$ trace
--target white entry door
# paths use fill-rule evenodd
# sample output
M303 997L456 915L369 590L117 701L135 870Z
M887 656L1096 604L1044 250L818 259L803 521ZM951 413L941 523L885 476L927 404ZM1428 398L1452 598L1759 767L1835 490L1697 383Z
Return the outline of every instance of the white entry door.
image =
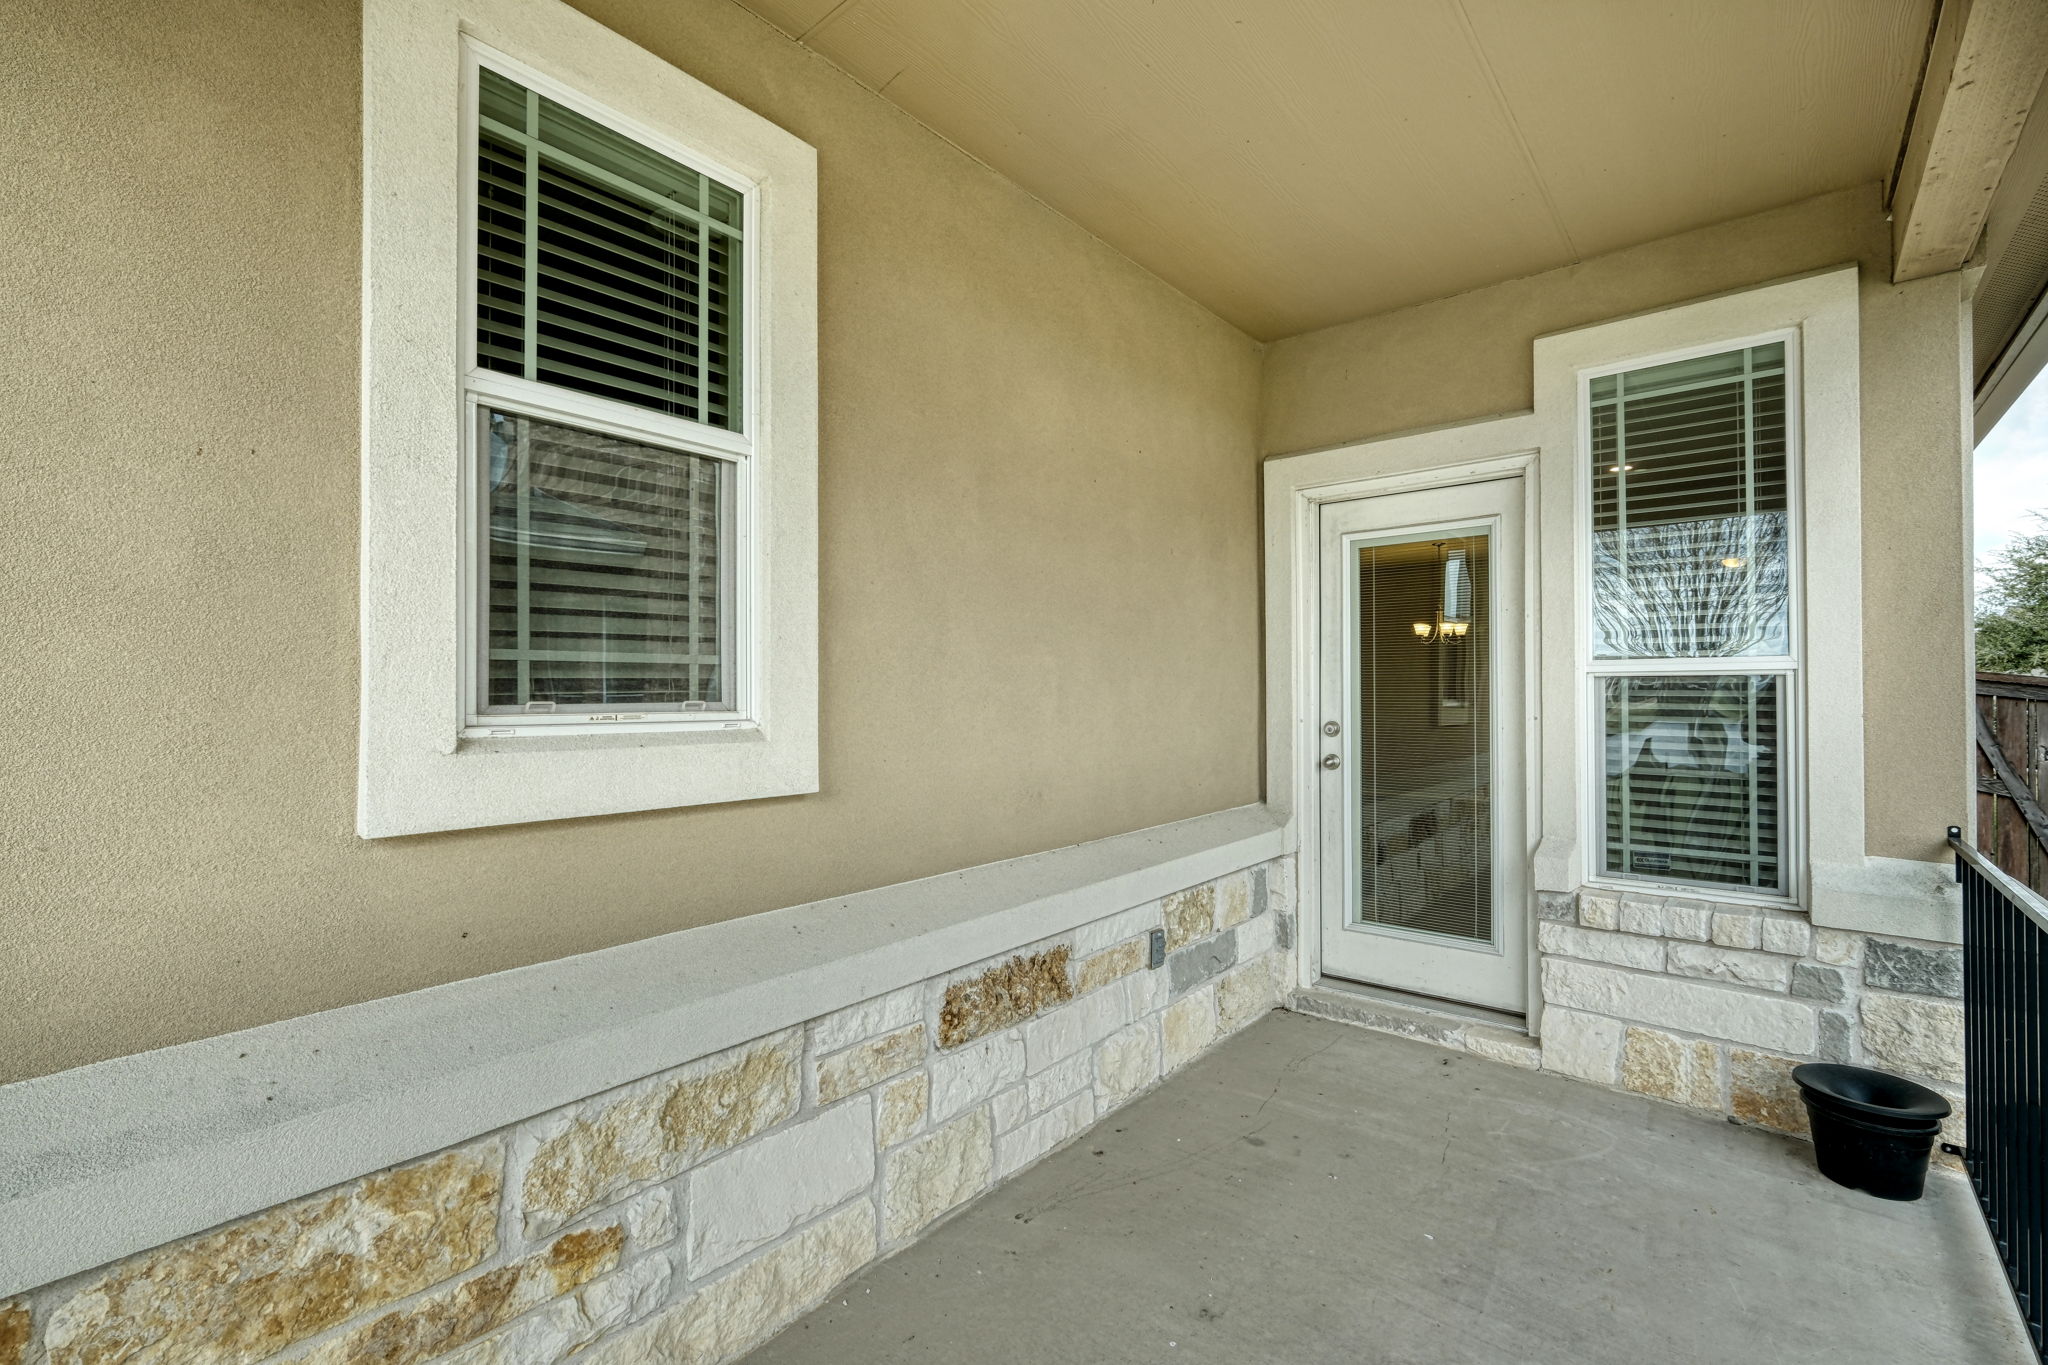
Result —
M1503 479L1325 504L1321 510L1319 748L1322 956L1325 975L1516 1013L1526 1010L1528 890L1523 733L1524 678L1522 480Z

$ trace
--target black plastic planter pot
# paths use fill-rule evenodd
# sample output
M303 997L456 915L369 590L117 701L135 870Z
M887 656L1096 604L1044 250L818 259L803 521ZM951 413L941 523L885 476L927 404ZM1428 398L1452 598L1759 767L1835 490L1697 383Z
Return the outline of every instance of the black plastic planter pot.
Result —
M1930 1156L1942 1121L1952 1111L1948 1100L1931 1089L1880 1071L1838 1064L1810 1063L1797 1066L1792 1073L1809 1116L1818 1168L1829 1180L1888 1200L1911 1201L1922 1197Z

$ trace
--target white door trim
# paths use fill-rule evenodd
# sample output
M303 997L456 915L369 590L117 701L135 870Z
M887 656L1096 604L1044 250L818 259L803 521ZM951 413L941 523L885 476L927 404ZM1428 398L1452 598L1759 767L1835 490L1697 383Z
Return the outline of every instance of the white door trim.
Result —
M1517 414L1269 459L1263 465L1265 541L1266 803L1286 819L1288 846L1297 856L1296 984L1300 988L1312 987L1321 976L1321 934L1308 909L1320 905L1321 876L1316 733L1320 650L1317 616L1320 591L1320 509L1325 503L1518 475L1524 479L1525 714L1524 779L1533 822L1536 805L1540 727L1534 714L1542 657L1540 565L1538 427L1534 414ZM1540 1007L1533 931L1529 956L1528 1028L1538 1032ZM1532 825L1526 833L1532 848L1543 832Z

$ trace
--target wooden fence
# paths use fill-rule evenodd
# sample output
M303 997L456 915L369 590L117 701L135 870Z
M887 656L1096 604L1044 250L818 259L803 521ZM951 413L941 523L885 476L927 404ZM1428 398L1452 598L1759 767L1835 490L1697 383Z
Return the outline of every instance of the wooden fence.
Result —
M2048 801L2048 677L1981 672L1977 676L1977 711L1978 777L1977 846L2003 870L2036 891L2048 894Z

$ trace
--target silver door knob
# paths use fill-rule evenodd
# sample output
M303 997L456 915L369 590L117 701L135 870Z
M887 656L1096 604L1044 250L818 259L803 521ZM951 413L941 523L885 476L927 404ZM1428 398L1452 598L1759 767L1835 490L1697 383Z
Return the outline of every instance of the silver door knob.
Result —
M1337 770L1341 765L1341 759L1338 754L1333 753L1324 755L1321 761L1321 766L1327 770Z

